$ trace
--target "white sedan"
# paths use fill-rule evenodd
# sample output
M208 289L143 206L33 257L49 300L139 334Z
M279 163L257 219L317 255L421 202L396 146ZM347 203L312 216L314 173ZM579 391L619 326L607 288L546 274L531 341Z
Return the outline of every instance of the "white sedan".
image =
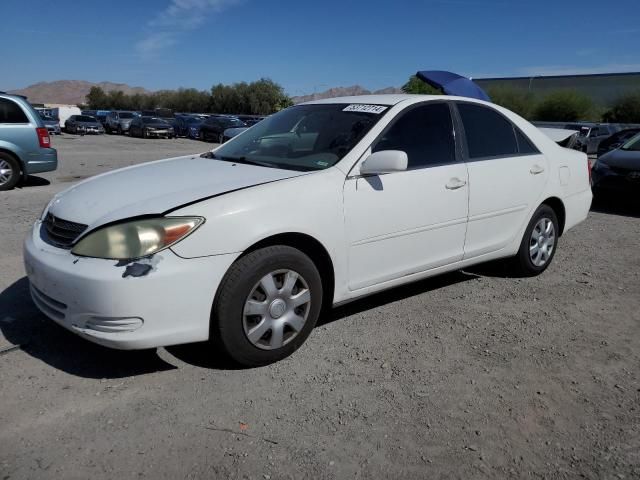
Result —
M383 95L327 99L290 107L270 117L211 152L148 163L103 174L77 184L52 198L25 241L24 258L34 302L52 320L87 339L114 348L137 349L211 340L212 348L222 350L238 363L251 367L280 360L299 348L312 331L322 309L433 275L500 258L508 258L519 275L536 275L544 271L553 259L561 235L586 218L592 200L587 156L561 147L516 114L490 103L460 97L404 95Z

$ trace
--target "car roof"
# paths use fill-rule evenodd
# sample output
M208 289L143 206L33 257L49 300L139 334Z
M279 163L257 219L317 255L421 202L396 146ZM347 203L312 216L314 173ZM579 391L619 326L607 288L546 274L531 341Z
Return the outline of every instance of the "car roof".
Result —
M490 102L487 102L473 98L447 95L431 95L409 94L379 94L375 95L348 96L313 100L298 105L323 104L368 104L393 106L403 102L409 101L413 102L435 100L451 100L464 101L482 104L495 105Z

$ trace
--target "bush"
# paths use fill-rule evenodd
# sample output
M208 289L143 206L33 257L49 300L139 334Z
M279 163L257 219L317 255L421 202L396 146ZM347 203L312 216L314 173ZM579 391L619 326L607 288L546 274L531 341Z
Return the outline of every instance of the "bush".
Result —
M493 87L487 92L490 97L492 102L516 113L526 119L530 119L532 117L535 107L535 101L534 97L530 92L523 90L505 87Z
M593 104L590 98L584 95L574 91L556 91L545 97L535 108L533 118L542 121L571 122L589 120L590 115L592 114Z
M603 116L603 121L613 123L640 123L640 91L635 93L625 95L615 101L611 109L605 112Z

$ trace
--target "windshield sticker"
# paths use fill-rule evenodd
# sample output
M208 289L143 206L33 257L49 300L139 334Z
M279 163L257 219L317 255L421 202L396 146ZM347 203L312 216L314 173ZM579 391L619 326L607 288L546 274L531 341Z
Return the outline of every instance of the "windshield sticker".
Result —
M385 106L376 105L358 104L352 104L343 109L343 111L348 112L357 112L368 113L381 114L389 107Z

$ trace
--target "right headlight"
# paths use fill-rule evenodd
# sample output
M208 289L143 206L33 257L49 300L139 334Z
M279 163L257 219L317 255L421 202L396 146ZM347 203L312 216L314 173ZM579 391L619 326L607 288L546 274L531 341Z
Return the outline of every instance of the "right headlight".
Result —
M129 260L152 255L173 245L183 239L197 229L205 220L201 217L159 217L159 218L136 220L106 227L91 233L82 239L78 243L72 250L73 255L118 260Z

